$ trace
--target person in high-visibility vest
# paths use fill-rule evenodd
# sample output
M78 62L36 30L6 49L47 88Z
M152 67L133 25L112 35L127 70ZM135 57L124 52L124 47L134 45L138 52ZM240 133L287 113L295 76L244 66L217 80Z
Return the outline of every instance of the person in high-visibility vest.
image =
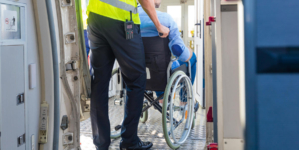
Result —
M90 41L91 56L90 61L93 68L93 72L91 84L91 119L93 135L93 141L97 149L98 150L108 150L109 146L111 142L110 137L110 124L108 114L108 88L112 70L116 58L121 69L122 76L127 88L127 96L128 98L125 105L125 114L121 130L121 135L122 139L120 143L120 150L124 149L128 150L133 149L138 150L149 149L154 145L150 142L142 142L137 135L138 122L141 115L143 105L145 85L146 83L146 73L144 49L140 31L140 22L137 5L137 0L90 0L87 8L88 18L88 37ZM163 38L167 37L170 29L160 24L155 9L153 0L140 0L138 1L154 23L158 31L159 36Z

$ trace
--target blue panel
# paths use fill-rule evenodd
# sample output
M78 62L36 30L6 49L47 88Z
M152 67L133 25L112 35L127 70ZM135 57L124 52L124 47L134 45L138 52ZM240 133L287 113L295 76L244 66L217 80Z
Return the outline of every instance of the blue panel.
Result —
M294 149L298 149L299 145L298 139L299 131L299 119L298 115L299 109L299 74L294 74L292 75L259 75L257 80L258 102L257 106L258 118L258 124L259 146L258 150L273 150Z
M298 149L299 145L298 139L299 131L299 119L298 115L299 109L299 76L296 64L298 61L297 52L289 54L290 50L282 50L282 48L299 47L299 0L244 0L245 32L245 70L246 102L246 137L245 135L246 150L273 150ZM260 60L256 57L258 56Z
M299 73L299 47L275 47L273 48L258 48L257 51L257 72L260 73Z
M255 19L256 13L256 1L259 1L257 0L244 0L244 7L245 33L245 73L246 105L246 119L245 142L245 149L248 150L258 150L258 142L259 140L257 132L257 113L256 109L257 107L257 103L256 94L257 96L256 87L256 46L256 21L255 23L256 17Z
M299 0L256 0L256 11L257 39L257 47L266 46L299 46L298 38L299 39Z

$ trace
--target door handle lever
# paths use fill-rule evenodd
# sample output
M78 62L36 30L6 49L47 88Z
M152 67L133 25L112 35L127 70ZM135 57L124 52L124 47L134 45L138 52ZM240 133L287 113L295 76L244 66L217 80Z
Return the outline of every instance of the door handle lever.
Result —
M197 25L197 36L198 38L198 33L200 33L199 36L200 34L200 39L201 37L201 19L200 22L195 24L196 27ZM199 27L199 28L198 29L198 27Z

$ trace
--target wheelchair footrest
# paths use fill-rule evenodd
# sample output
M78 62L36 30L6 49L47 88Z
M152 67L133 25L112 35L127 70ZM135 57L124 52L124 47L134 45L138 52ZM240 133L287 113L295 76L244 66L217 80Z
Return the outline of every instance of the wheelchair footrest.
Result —
M115 125L115 129L117 132L120 128L121 129L122 126L121 125L117 125L116 127Z

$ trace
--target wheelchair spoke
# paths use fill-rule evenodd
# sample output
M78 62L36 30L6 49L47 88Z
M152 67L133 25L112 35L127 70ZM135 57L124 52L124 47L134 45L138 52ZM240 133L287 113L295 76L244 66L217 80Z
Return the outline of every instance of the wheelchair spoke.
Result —
M173 124L177 124L179 122L177 120L173 118ZM167 118L166 116L167 120L171 120L169 118L170 116L168 112L167 114Z
M178 122L172 123L174 124L173 129L173 131L182 123L184 119L182 119ZM171 134L171 130L169 130L168 133L169 136Z
M174 111L181 111L182 107L181 109L181 106L174 106L173 110L174 108Z
M176 90L177 91L179 91L184 87L181 85L177 87Z

